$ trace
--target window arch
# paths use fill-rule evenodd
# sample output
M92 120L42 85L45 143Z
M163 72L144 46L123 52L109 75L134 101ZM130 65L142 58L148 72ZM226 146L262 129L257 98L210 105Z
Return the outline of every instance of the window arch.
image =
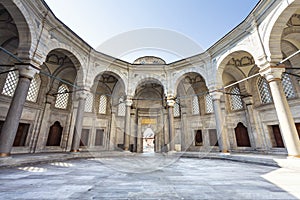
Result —
M69 89L67 85L63 84L58 88L58 92L55 104L55 108L66 109L67 109L69 97Z
M91 93L90 92L86 99L85 106L85 112L93 112L93 107L94 95Z
M123 97L121 97L119 98L118 111L118 116L125 116L126 108L125 103Z
M260 77L257 83L258 88L260 96L261 102L264 104L273 102L270 90L268 83L265 78L261 77Z
M236 86L232 87L230 91L231 95L230 96L230 100L231 110L233 110L234 111L243 109L243 105L240 93L240 89Z
M100 96L99 107L99 114L106 114L107 112L107 97L106 95L102 95Z
M198 96L194 96L192 100L192 113L193 115L200 114L200 111L199 100Z
M181 116L180 109L180 100L178 99L175 100L174 109L174 117L180 117Z

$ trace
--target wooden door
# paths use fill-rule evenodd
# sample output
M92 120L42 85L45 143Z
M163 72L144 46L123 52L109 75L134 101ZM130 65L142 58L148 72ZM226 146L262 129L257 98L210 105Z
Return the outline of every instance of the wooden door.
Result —
M300 123L296 123L296 125L295 123L296 127L298 134L300 140Z
M197 130L195 134L195 146L202 146L203 145L202 130Z
M275 141L275 146L273 147L283 148L285 147L284 144L281 134L281 132L279 126L280 125L274 125L272 126L273 132L273 133Z
M50 128L50 129L47 142L47 146L60 146L62 135L63 128L57 120Z
M244 126L243 123L238 123L237 127L235 128L235 132L237 144L238 147L251 147L250 141L248 133L247 127Z
M103 146L104 134L104 129L97 129L96 132L95 146Z
M20 123L17 130L16 136L14 140L13 146L15 147L20 146L24 146L26 145L26 141L30 125L31 124L21 123ZM0 132L1 134L1 130L4 123L4 121L0 121Z

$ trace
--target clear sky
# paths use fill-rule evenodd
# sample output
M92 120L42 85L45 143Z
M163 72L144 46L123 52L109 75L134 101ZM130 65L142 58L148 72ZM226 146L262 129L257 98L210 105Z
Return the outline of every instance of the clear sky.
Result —
M153 30L168 30L162 33L165 37L162 38L156 37L160 42L166 38L172 38L175 44L174 37L165 35L173 32L179 34L197 45L204 51L224 36L237 25L242 22L258 2L260 0L45 0L56 16L90 45L94 48L110 55L132 62L135 57L142 56L147 51L136 53L128 57L124 55L137 49L137 46L126 48L115 52L116 49L124 45L121 39L128 38L128 35L124 36L124 33L136 30L144 30L149 28L151 37ZM190 51L185 51L186 54L173 49L165 49L166 45L158 46L152 45L147 43L147 45L153 48L146 53L165 58L169 62L176 60L176 56L170 59L162 50L158 53L154 53L153 49L161 49L184 56L193 55L199 53L199 48L194 48ZM128 43L133 43L133 36L140 35L139 32L135 34L130 34L130 39ZM119 47L110 44L113 41L118 41ZM149 39L149 34L142 39L146 40ZM144 43L141 43L139 48L143 48ZM105 47L110 45L110 50ZM124 37L119 37L122 33ZM156 39L150 37L152 41ZM127 51L121 53L119 51Z

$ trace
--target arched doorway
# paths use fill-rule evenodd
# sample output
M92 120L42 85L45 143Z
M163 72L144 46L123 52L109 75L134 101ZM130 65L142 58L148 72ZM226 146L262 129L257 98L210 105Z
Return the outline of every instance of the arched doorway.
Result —
M61 140L63 128L60 124L60 122L56 121L50 128L49 134L48 137L47 144L45 145L50 146L60 146L61 142Z
M240 147L251 147L250 141L248 133L247 127L245 127L243 123L239 122L237 125L236 129L235 127L235 131L237 146Z
M165 125L165 112L164 89L162 85L159 81L155 80L146 80L138 85L133 100L133 104L132 108L134 115L134 120L136 125L136 129L132 131L134 135L133 140L133 145L137 148L133 148L139 153L145 152L149 150L155 152L161 152L164 150L168 140L168 135L164 129ZM144 145L148 145L149 144L148 148L144 149Z

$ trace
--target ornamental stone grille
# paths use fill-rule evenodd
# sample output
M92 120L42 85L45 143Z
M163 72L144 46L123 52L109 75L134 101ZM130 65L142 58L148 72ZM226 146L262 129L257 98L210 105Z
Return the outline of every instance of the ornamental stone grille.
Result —
M230 98L231 110L233 110L234 111L243 109L243 105L242 100L240 95L240 91L238 87L236 86L232 88L230 92L231 94Z
M83 111L88 112L92 112L93 110L93 102L94 96L91 92L87 97L86 99L85 106L85 110Z
M261 77L260 77L258 81L258 88L261 100L262 103L264 104L271 103L273 101L272 98L270 91L269 85L268 84L265 78Z
M8 73L4 86L2 92L3 95L12 96L13 96L18 82L18 72L14 71L12 71Z
M125 116L126 108L125 103L122 97L119 99L118 112L118 116Z
M286 98L293 98L295 97L295 93L294 88L292 84L292 82L290 76L288 74L284 73L282 76L282 84L284 92L285 92Z
M207 94L205 97L206 107L206 113L213 113L214 112L213 105L213 101L211 95Z
M99 114L106 114L107 110L107 96L103 95L100 96L99 107Z
M174 109L174 117L180 117L180 100L178 99L175 100Z
M31 82L30 86L26 100L28 101L35 102L37 101L37 98L38 96L41 83L41 79L39 75L37 73L34 77L34 78Z
M198 96L194 96L192 102L192 111L193 115L201 114L200 113L199 101Z
M68 105L69 93L68 94L69 90L69 89L67 85L63 84L59 87L57 96L56 100L55 107L61 109L66 109Z

